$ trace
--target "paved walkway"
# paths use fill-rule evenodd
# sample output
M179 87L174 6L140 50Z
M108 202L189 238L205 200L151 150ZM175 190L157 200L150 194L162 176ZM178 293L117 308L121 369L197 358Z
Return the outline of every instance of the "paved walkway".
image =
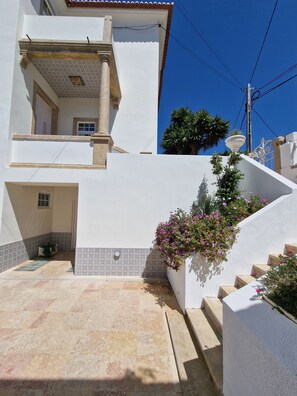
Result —
M31 395L35 396L50 395L74 396L79 395L182 395L179 383L165 317L165 311L178 309L177 303L168 283L146 283L140 280L121 280L99 279L95 277L76 277L66 270L71 269L70 256L56 256L52 261L33 272L27 272L10 270L0 274L0 395Z

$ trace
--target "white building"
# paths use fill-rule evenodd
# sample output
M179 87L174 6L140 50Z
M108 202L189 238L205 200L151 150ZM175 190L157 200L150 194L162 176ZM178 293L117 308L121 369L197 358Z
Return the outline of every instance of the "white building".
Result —
M86 1L64 0L13 0L2 6L0 16L2 56L0 68L1 114L0 153L0 206L2 214L0 240L0 267L2 271L36 255L38 245L51 241L57 243L62 250L76 249L76 274L115 274L138 275L143 273L153 234L144 235L133 225L136 195L144 180L145 172L151 172L149 161L142 153L157 154L157 129L158 99L160 95L173 5L166 3ZM163 276L164 270L153 256L148 270L152 275ZM122 249L116 268L110 268L116 248ZM141 257L141 266L134 269L135 257ZM142 159L147 166L141 170ZM153 221L152 230L157 225Z

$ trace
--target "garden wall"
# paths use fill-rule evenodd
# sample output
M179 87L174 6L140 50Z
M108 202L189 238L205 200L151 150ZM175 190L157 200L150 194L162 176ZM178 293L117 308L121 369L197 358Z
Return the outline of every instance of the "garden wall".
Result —
M227 297L223 301L224 327L223 325L224 389L224 396L249 396L255 394L263 396L277 396L281 395L296 396L297 382L296 374L297 370L297 325L275 310L267 303L257 297L255 291L258 282L254 282Z

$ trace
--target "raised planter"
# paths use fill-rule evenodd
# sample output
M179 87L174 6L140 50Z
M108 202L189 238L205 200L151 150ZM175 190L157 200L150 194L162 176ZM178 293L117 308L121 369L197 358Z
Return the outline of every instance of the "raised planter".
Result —
M297 324L297 318L296 318L291 314L275 303L267 296L265 294L263 295L262 296L263 300L267 302L269 304L279 312L284 315L289 319L295 323Z
M51 257L55 255L58 251L58 246L57 244L53 245L51 244L48 244L38 247L38 256L41 257Z

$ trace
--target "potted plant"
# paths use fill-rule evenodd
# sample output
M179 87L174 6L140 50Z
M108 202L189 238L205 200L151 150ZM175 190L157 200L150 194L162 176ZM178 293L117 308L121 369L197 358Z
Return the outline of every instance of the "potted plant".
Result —
M56 254L58 251L58 245L56 244L48 243L43 245L38 248L38 256L45 257L49 258Z
M233 152L238 152L240 148L244 145L246 138L242 133L241 131L237 130L233 130L228 138L226 138L225 143L228 148Z

